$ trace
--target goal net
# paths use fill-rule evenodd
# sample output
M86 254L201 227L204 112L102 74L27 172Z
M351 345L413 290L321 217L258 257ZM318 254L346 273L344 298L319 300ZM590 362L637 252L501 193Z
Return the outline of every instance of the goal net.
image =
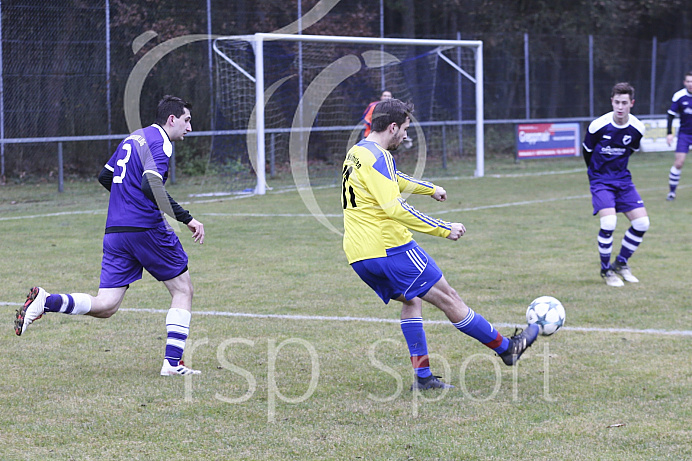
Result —
M416 173L421 174L421 162L444 170L453 164L457 172L483 176L482 41L385 39L327 36L257 34L252 36L219 37L214 41L216 77L216 107L214 135L210 167L229 182L229 191L242 191L263 194L267 188L289 186L306 187L339 183L341 174L340 168L347 150L363 136L362 116L367 106L378 99L383 90L389 90L394 98L415 103L414 119L408 133L414 143L408 149L400 148L397 152L397 162L411 162L416 165Z

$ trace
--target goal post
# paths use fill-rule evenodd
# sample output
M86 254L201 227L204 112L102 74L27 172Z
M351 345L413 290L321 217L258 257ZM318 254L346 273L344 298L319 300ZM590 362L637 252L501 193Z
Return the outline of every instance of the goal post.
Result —
M308 170L313 183L320 174L326 182L335 181L340 171L333 172L335 164L339 168L346 151L360 138L362 111L385 89L391 91L396 99L412 100L416 107L411 131L420 130L423 143L426 130L445 153L451 137L454 148L461 152L464 144L475 148L474 176L484 176L483 93L483 41L407 39L258 33L250 36L226 36L216 38L213 45L216 61L216 101L218 126L213 127L216 134L211 156L218 169L232 178L232 189L242 188L263 195L267 189L267 167L272 178L291 168L296 187L310 186L310 178L296 179L296 169ZM255 183L248 188L251 176Z

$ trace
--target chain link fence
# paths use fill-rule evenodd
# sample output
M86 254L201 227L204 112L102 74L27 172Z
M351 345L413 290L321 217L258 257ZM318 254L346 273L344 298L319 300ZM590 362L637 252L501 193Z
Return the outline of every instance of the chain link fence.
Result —
M167 0L144 2L135 5L119 0L77 0L51 3L40 0L0 1L0 166L3 178L58 174L57 143L63 137L100 136L89 141L65 140L62 146L64 173L93 177L110 155L119 136L129 132L124 115L124 95L126 82L135 64L158 45L170 39L188 34L230 35L270 31L272 26L281 27L297 15L297 7L285 4L281 9L253 12L252 2L240 0L231 4L220 0L184 4ZM505 153L514 140L512 130L514 122L541 119L589 119L609 111L610 87L618 81L629 81L637 88L635 115L665 114L672 94L680 88L684 73L692 68L692 40L636 40L626 37L501 34L458 35L451 37L425 37L484 41L484 103L487 126L505 127L504 141L494 145L492 136L487 142L486 153ZM193 102L193 129L211 133L216 127L214 63L211 53L211 39L185 45L161 59L147 77L140 102L142 123L149 124L156 101L167 92L179 95ZM179 173L203 174L213 146L210 135L191 138L177 152ZM157 33L139 49L133 50L133 41L149 29ZM338 6L343 10L361 5L357 0L342 0ZM378 35L377 18L373 18L373 35ZM377 94L356 103L363 107ZM268 75L264 77L268 85L277 80ZM263 20L250 23L249 16Z

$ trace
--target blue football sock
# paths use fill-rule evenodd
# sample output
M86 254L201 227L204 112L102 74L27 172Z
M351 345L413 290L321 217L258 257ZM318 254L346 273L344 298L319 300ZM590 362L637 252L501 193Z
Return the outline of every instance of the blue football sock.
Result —
M401 328L407 343L410 353L412 365L418 377L423 378L433 375L430 370L429 363L426 337L424 331L422 318L417 318L401 319Z
M479 341L499 354L503 353L507 350L509 343L508 339L503 336L485 319L481 315L476 313L470 307L467 316L460 322L453 324L457 329Z

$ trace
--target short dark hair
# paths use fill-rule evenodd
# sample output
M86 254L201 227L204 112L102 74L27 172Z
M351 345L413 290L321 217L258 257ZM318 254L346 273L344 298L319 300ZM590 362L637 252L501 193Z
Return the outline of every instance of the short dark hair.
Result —
M685 77L689 77L688 76L692 77L692 70L688 71L685 75Z
M181 117L184 113L186 109L191 110L191 104L178 97L170 95L165 95L158 103L156 115L154 123L164 126L169 116L173 115L177 118Z
M373 111L372 116L372 131L377 132L384 132L391 123L396 123L397 125L401 125L405 123L406 119L410 117L414 110L414 105L410 102L405 103L397 99L391 99L379 102L378 102Z
M617 95L625 94L629 95L631 100L634 100L635 92L634 87L627 82L620 82L615 85L612 90L611 94L611 98Z

